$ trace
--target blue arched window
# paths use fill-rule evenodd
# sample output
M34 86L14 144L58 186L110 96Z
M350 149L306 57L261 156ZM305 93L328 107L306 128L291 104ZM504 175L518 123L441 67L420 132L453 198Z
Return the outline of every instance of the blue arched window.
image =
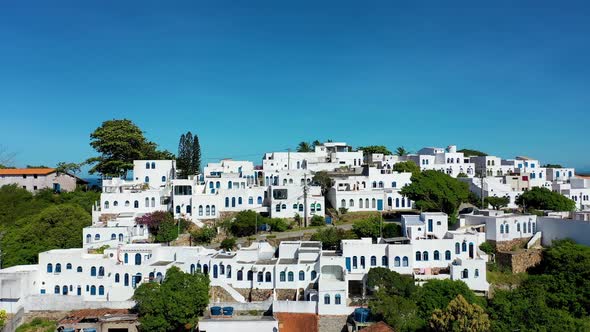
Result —
M293 280L294 282L294 273L291 271L289 271L288 274L288 281L292 282Z
M48 263L47 266L47 273L52 273L53 271L53 265L50 263Z
M79 267L78 265L77 270L78 273L82 273L83 271L83 269L80 265Z
M394 259L394 266L396 267L400 267L401 265L401 260L399 256L396 256Z
M57 263L55 267L55 272L57 273L61 273L61 264L59 263Z
M60 287L56 285L54 288L54 293L56 294L60 294Z
M218 267L217 265L213 265L213 278L217 278L218 276Z
M118 273L116 273L114 277L114 281L115 283L119 283L120 281L120 274Z
M251 205L252 205L254 201L253 202L253 198L251 195L248 199L248 204Z
M508 234L509 232L509 226L507 223L505 226L505 233Z
M198 214L199 216L203 216L203 210L204 212L203 207L202 205L199 205L198 210Z
M304 281L305 279L305 274L303 270L300 270L299 273L299 281Z
M372 185L373 188L377 188L377 183L378 182L374 181L373 180Z
M126 273L124 276L124 286L129 286L129 274Z
M409 265L409 260L407 256L404 256L402 260L402 266L404 267L408 267Z
M151 168L154 169L156 168L156 166L155 162L152 162L151 164Z
M90 289L90 295L96 295L96 286L92 285Z
M365 256L361 256L360 258L360 262L361 268L363 268L364 270L365 266Z
M329 305L330 303L330 296L329 294L325 294L324 299L324 303L325 305Z
M399 202L399 198L396 198L395 202L397 202L395 204L396 208L399 208L400 204Z
M285 282L286 280L286 275L285 271L281 271L279 275L280 276L280 280L281 282Z
M187 214L191 214L192 212L192 207L190 204L186 206L186 212Z
M415 260L417 261L421 261L422 260L422 256L420 251L416 251L416 256Z
M99 267L98 272L98 276L104 276L105 274L104 267L100 266L102 267Z
M238 205L242 205L242 201L243 203L242 198L242 197L238 197Z
M461 246L462 246L462 252L466 252L467 250L467 243L464 241Z
M127 264L128 262L128 253L125 253L124 256L124 263Z
M95 238L94 236L95 240L95 241L99 241L100 239L100 234L95 234Z
M134 208L139 208L139 204L138 200L135 200L134 203Z
M388 257L386 256L382 256L382 259L381 264L383 267L387 267L388 265Z
M212 205L211 208L211 215L214 216L215 216L216 212L216 210L215 205Z
M272 276L270 271L267 271L265 274L265 282L271 282L272 280Z
M67 263L66 266L66 270L71 270L72 268L72 264L71 263Z
M438 250L435 250L433 255L433 259L436 260L440 260L440 254Z
M162 182L166 182L166 176L162 176L161 178Z
M451 260L451 252L450 250L446 250L445 253L445 259L447 260Z
M317 276L317 272L314 270L312 270L311 273L311 280L315 280Z
M243 272L242 270L238 270L237 273L237 280L239 281L243 280Z
M149 176L145 176L144 182L147 183L149 183Z
M371 256L370 261L371 266L376 266L377 262L376 264L376 256Z
M111 240L116 240L117 236L115 233L112 233L111 236Z
M177 214L181 213L181 209L180 205L177 205L175 209L175 210Z
M341 303L341 296L340 294L336 294L335 297L335 303L336 305L340 305Z
M500 226L500 233L503 234L504 232L504 226L502 223Z
M104 294L104 286L100 285L98 289L99 290L98 293L99 296L103 296Z
M226 197L225 200L225 207L229 207L229 201L230 203L229 198L230 197Z
M457 242L455 244L455 250L456 254L460 254L460 244L461 243Z
M392 187L395 188L397 187L397 185L396 181L393 181L392 183Z
M263 200L261 196L258 196L257 200L257 204L262 204Z
M215 186L218 190L219 189L221 185L220 182L221 181L216 181Z
M354 269L358 268L358 261L357 256L353 256L353 267Z
M232 203L232 207L235 207L236 205L236 198L234 197L233 196L231 201Z
M230 180L228 183L228 189L232 189L232 183Z
M145 167L146 169L150 169L150 163L148 162L146 162L146 166Z
M516 224L517 228L517 232L520 232L521 231L520 224L518 223ZM526 228L525 227L524 232L526 232Z
M141 255L140 253L136 253L135 256L135 265L141 265Z
M427 256L429 256L427 251L423 251L422 257L424 261L428 261L429 257Z
M90 275L92 276L96 276L97 272L96 268L97 267L93 266L92 265Z

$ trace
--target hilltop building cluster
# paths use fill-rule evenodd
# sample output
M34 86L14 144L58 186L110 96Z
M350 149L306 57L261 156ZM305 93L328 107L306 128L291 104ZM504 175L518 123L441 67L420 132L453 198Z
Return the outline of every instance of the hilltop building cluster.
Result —
M0 308L13 312L20 310L66 310L95 307L127 308L133 305L131 298L135 289L142 283L161 281L170 267L175 266L188 273L207 273L211 279L211 285L225 294L225 298L211 301L243 304L266 303L278 312L314 313L321 315L348 315L356 308L355 299L364 297L368 271L374 267L383 267L404 274L413 275L418 284L434 279L463 280L474 292L485 293L490 289L485 275L489 256L479 248L483 242L508 243L519 239L529 247L561 237L587 238L589 214L584 212L574 213L572 221L551 217L506 214L491 211L460 216L458 229L448 229L448 215L441 212L426 212L411 214L414 202L401 194L401 189L412 182L412 173L393 171L395 163L411 160L423 170L438 170L467 182L477 195L510 197L510 205L514 206L516 197L532 187L547 187L574 200L579 210L589 209L590 180L576 177L574 168L542 168L539 161L522 157L505 160L494 156L467 157L453 145L446 149L426 148L405 156L365 155L344 143L325 143L315 146L314 152L274 152L264 154L260 168L249 161L224 160L206 165L202 173L179 180L175 160L135 160L132 179L103 179L100 201L93 207L92 226L83 229L83 248L50 250L39 254L39 264L11 267L0 271ZM148 243L148 229L136 222L136 218L154 211L169 211L177 218L185 218L200 226L233 212L249 210L280 218L322 216L326 215L326 201L335 208L344 208L350 211L395 211L401 213L402 237L389 238L342 240L340 251L323 250L320 241L283 241L276 247L262 241L234 251L217 250L198 246L169 246ZM318 171L325 171L334 181L323 197L321 186L312 180Z

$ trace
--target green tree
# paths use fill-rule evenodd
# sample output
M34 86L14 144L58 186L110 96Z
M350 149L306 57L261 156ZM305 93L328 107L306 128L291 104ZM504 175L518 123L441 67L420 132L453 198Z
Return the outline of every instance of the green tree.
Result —
M199 139L197 135L193 135L189 130L186 134L182 134L179 141L177 164L176 162L177 167L180 171L180 178L188 178L189 175L194 175L200 173L201 163L201 155Z
M313 183L320 186L321 187L321 191L323 196L327 196L327 194L334 184L334 181L329 175L326 171L320 171L315 173L312 179Z
M383 230L383 238L389 238L400 237L402 234L400 225L395 223L384 223Z
M485 241L479 246L480 250L481 250L487 254L493 254L495 251L495 247L489 242Z
M228 237L221 241L220 248L227 251L230 251L235 248L236 244L236 239L232 237Z
M543 187L535 187L527 191L526 191L517 198L516 202L518 205L527 209L545 210L562 211L571 211L575 209L575 202L572 200L559 193L555 192Z
M159 159L172 156L169 152L157 150L157 145L149 141L145 138L142 130L130 120L125 119L121 120L107 120L90 135L91 139L90 145L100 154L98 156L90 158L85 162L94 165L89 171L90 174L99 173L105 176L126 176L127 172L132 169L134 160L149 159Z
M159 230L162 224L166 222L174 224L174 220L173 216L170 212L164 211L154 211L135 218L136 223L138 224L147 226L150 233L155 236L159 233Z
M82 164L72 163L60 162L56 165L55 169L57 174L72 174L74 175L80 172Z
M409 150L408 152L403 146L401 146L397 148L395 152L395 155L400 156L405 156L409 154Z
M399 162L393 165L392 170L398 172L405 172L412 173L413 176L416 176L420 174L420 167L415 163L411 161L402 161L404 162Z
M299 143L296 150L298 152L313 152L313 150L311 146L308 142L303 141Z
M484 198L484 202L488 205L493 206L491 207L495 210L499 210L504 207L505 207L509 204L510 200L508 197L499 197L489 196Z
M91 215L81 207L73 204L63 204L58 205L49 206L36 214L23 217L16 221L13 227L8 228L2 241L3 257L3 267L24 264L33 264L37 263L39 253L45 251L53 249L70 248L82 247L82 239L80 235L83 228L91 224Z
M469 149L462 149L457 151L463 153L465 157L476 156L486 156L489 155L485 153L477 150Z
M310 225L313 226L325 226L325 221L324 217L318 215L314 215L311 219Z
M185 331L192 330L197 326L198 320L209 303L209 279L207 275L199 273L193 274L184 273L177 267L173 266L168 270L162 283L142 283L135 291L133 298L136 302L137 309L142 330L159 332L174 331Z
M377 154L392 155L391 151L386 147L382 145L372 145L368 146L358 147L357 150L362 150L364 156L368 156L372 154Z
M449 224L456 222L456 217L460 204L468 201L470 191L467 184L439 171L431 170L425 170L419 174L412 176L412 183L401 189L401 194L409 198L414 201L417 208L423 211L442 211L449 215Z
M420 312L420 316L424 319L430 318L434 310L444 308L455 298L460 295L470 303L474 303L483 305L485 301L481 298L478 298L475 294L464 282L460 281L445 279L447 280L431 280L424 284L415 294L416 302Z
M236 237L240 237L247 236L255 234L256 230L256 226L262 225L267 222L262 216L258 215L255 211L249 210L245 210L237 213L234 218L229 227L230 232Z
M7 318L7 314L5 310L0 310L0 328L1 328L5 325Z
M475 304L471 304L464 299L461 295L459 295L449 303L445 309L435 309L429 321L429 325L434 331L447 332L485 332L490 330L490 321L483 308Z
M382 290L387 295L396 295L408 298L412 296L416 292L418 288L415 284L415 281L413 277L409 275L402 275L396 272L383 267L374 267L369 270L367 277L367 287L372 291Z
M425 324L418 314L418 308L413 300L401 296L393 295L389 295L380 290L375 293L374 297L369 303L369 307L373 315L376 316L377 320L382 320L394 328L395 331L405 332L416 331L420 330Z
M210 227L207 226L200 228L191 232L190 233L190 234L192 238L196 243L205 244L210 244L212 241L217 235L217 231L214 227Z
M371 237L374 239L380 236L381 231L380 226L380 221L378 217L372 217L368 219L355 221L352 226L352 230L356 235L356 236L360 238L367 237Z
M172 241L178 237L178 231L179 227L174 220L166 220L161 222L155 237L155 241L159 243L168 243Z

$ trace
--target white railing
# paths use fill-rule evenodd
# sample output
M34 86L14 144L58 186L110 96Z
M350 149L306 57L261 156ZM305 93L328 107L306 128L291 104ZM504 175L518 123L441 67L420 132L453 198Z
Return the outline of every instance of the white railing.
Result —
M273 312L277 312L300 313L310 313L317 314L317 302L313 301L273 301Z

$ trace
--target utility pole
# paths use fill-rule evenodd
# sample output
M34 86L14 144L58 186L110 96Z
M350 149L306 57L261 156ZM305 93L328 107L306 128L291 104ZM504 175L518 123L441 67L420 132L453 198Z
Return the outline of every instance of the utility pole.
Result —
M380 236L382 240L383 238L383 213L384 212L380 211Z
M307 227L308 217L307 199L308 193L307 179L307 175L308 174L304 173L304 185L303 189L304 193L304 227Z
M287 149L288 153L288 162L287 169L290 170L290 153L291 149L289 148Z
M485 207L484 198L484 173L483 169L485 168L480 168L480 178L481 186L480 190L481 204L482 209L486 208Z

